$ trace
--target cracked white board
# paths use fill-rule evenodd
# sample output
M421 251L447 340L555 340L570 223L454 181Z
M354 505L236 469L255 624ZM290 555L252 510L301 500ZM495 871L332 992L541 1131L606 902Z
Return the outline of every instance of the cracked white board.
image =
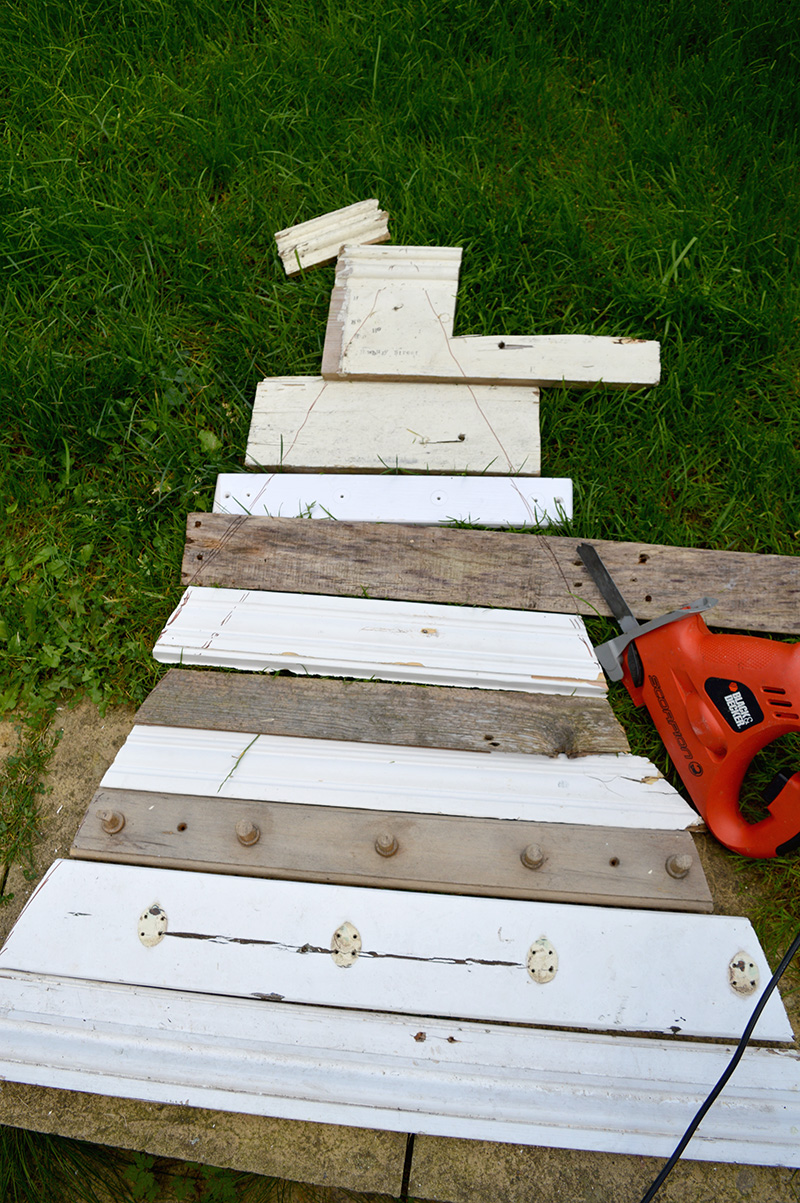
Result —
M692 1114L725 1068L733 1051L732 1045L522 1028L285 1004L143 987L131 987L0 970L0 1074L4 1079L103 1095L298 1120L526 1145L669 1157ZM800 1068L795 1051L751 1048L687 1147L684 1159L795 1167L800 1165Z
M451 307L449 289L443 305L439 275L456 265L451 248L387 247L345 247L338 261L323 351L322 374L325 378L456 382L476 384L523 384L541 387L587 387L600 383L609 388L656 386L660 377L660 344L624 336L613 337L580 335L527 335L453 336L454 299Z
M344 741L136 724L101 781L102 788L134 790L392 811L584 824L642 829L681 830L697 825L697 814L647 759L631 755L595 755L573 758L514 753L491 754Z
M338 1007L561 1027L729 1038L740 1034L756 1002L758 984L769 979L769 966L747 919L592 907L516 900L454 896L246 878L80 861L56 861L28 902L0 954L0 968L115 983ZM772 995L760 1020L761 1039L792 1041L792 1031L779 995ZM745 954L755 988L745 995L732 987L730 964ZM144 929L143 917L157 911L159 930Z
M275 233L276 246L287 276L295 275L305 269L334 261L345 243L360 244L373 244L389 241L388 214L380 210L378 199L368 199L327 213Z
M580 616L384 600L190 586L166 623L154 647L154 657L161 662L237 668L256 671L287 670L302 674L370 678L385 680L595 697L606 695L607 685Z
M246 464L267 469L363 471L379 472L394 469L439 473L540 474L539 392L536 388L515 386L465 386L454 383L414 384L385 381L324 380L321 376L269 377L257 386L245 458Z
M572 518L572 481L567 478L480 477L425 475L347 475L343 474L237 473L218 476L212 512L224 514L287 517L306 517L327 520L434 524L460 522L492 527L518 527L556 525Z

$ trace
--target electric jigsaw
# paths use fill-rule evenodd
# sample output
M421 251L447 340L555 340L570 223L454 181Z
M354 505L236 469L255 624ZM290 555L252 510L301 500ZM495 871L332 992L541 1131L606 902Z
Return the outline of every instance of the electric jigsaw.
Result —
M625 602L594 548L584 543L576 550L619 624L623 634L595 648L600 664L611 681L622 681L636 706L645 705L696 808L716 838L730 849L745 856L764 858L791 853L800 848L800 771L778 771L762 795L769 815L750 824L741 812L739 797L744 777L755 755L782 735L800 731L800 644L791 645L751 636L711 633L700 614L716 604L716 599L704 598L641 625Z

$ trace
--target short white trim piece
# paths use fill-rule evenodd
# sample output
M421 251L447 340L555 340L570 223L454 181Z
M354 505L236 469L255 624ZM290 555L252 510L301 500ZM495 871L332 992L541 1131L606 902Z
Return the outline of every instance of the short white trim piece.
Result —
M597 697L607 695L605 679L580 616L536 612L320 595L189 586L158 638L153 654L161 663L200 664L260 671L287 669L301 674L370 678L383 680Z
M397 469L416 472L539 475L540 467L539 389L504 385L466 386L453 382L422 384L375 381L324 380L321 376L269 377L257 385L245 459L247 465L268 469L382 472Z
M358 809L558 822L643 829L682 830L697 824L698 816L647 759L627 754L569 758L513 753L483 753L283 736L272 736L135 724L101 783L103 787L214 797L339 806Z
M316 1122L529 1145L667 1157L731 1056L733 1046L640 1037L592 1035L309 1007L0 971L0 1076L9 1080L119 1097ZM683 1155L691 1160L800 1167L800 1068L795 1051L749 1049Z
M77 978L243 997L277 996L281 1001L410 1014L600 1030L730 1038L740 1035L758 998L758 991L743 997L731 988L729 966L738 957L747 957L756 983L769 980L769 968L749 921L741 918L363 888L61 859L55 862L25 907L0 954L0 968ZM759 1022L761 1039L792 1041L793 1035L779 994L772 995ZM154 939L147 925L153 907L164 920Z
M369 199L339 209L274 233L275 241L287 275L294 275L304 269L334 261L345 243L370 244L386 242L390 237L388 229L388 214L380 210L378 199Z
M215 513L238 515L297 517L356 521L440 524L454 521L492 527L519 527L558 524L572 517L573 492L571 479L479 476L312 474L275 473L271 474L239 473L218 476L213 507Z

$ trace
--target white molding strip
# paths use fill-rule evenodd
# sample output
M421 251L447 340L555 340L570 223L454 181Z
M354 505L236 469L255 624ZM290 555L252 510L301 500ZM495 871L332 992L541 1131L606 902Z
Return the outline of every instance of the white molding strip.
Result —
M443 265L446 248L428 248L427 271L409 271L409 265L421 262L422 247L344 247L338 261L322 360L322 374L325 378L424 381L456 381L466 384L516 383L546 387L585 387L602 382L607 387L637 387L657 385L660 377L659 343L629 338L574 335L534 336L452 336L452 310L442 306L430 279L437 256Z
M697 825L698 816L647 759L627 754L566 758L514 753L482 753L282 736L271 736L135 724L103 779L101 787L168 793L346 807L358 809L571 823L640 829L679 830Z
M363 381L325 380L320 376L267 378L257 386L245 458L246 464L267 469L363 471L381 472L390 469L420 472L539 475L540 466L539 391L532 387L490 385L467 387L457 383L410 384L391 381Z
M270 474L241 473L218 476L212 512L236 515L299 517L355 521L439 524L455 521L493 527L521 527L557 524L572 518L572 481L567 478L524 478L415 475Z
M79 981L0 971L0 1076L9 1080L111 1096L316 1122L529 1145L667 1157L731 1056L730 1045L550 1031L347 1011ZM800 1167L800 1068L795 1051L750 1049L683 1154L691 1160Z
M65 977L248 998L269 996L287 1002L409 1014L599 1030L730 1038L740 1035L760 993L736 994L730 983L730 963L746 956L755 983L768 981L770 971L749 921L739 918L421 893L284 881L62 859L54 863L24 908L0 954L0 968ZM792 1031L779 995L772 995L759 1022L761 1039L792 1042ZM146 924L154 910L161 921L153 935Z
M380 210L378 199L368 199L276 232L274 237L286 274L290 276L310 267L334 261L345 243L358 244L382 243L389 240L388 214Z
M374 599L189 586L154 646L154 657L163 663L212 665L258 671L287 669L301 674L371 678L383 680L597 697L606 695L606 682L580 616Z

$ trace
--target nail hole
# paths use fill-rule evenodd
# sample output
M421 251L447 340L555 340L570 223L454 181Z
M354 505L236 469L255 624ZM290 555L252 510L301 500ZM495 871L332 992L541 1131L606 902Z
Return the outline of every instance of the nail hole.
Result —
M617 867L620 863L619 858L617 857L611 857L608 864L612 867Z
M187 824L184 822L182 822L177 825L177 830L180 832L184 832L187 828Z
M645 595L645 599L644 600L648 603L652 601L652 596L648 594L649 595Z

